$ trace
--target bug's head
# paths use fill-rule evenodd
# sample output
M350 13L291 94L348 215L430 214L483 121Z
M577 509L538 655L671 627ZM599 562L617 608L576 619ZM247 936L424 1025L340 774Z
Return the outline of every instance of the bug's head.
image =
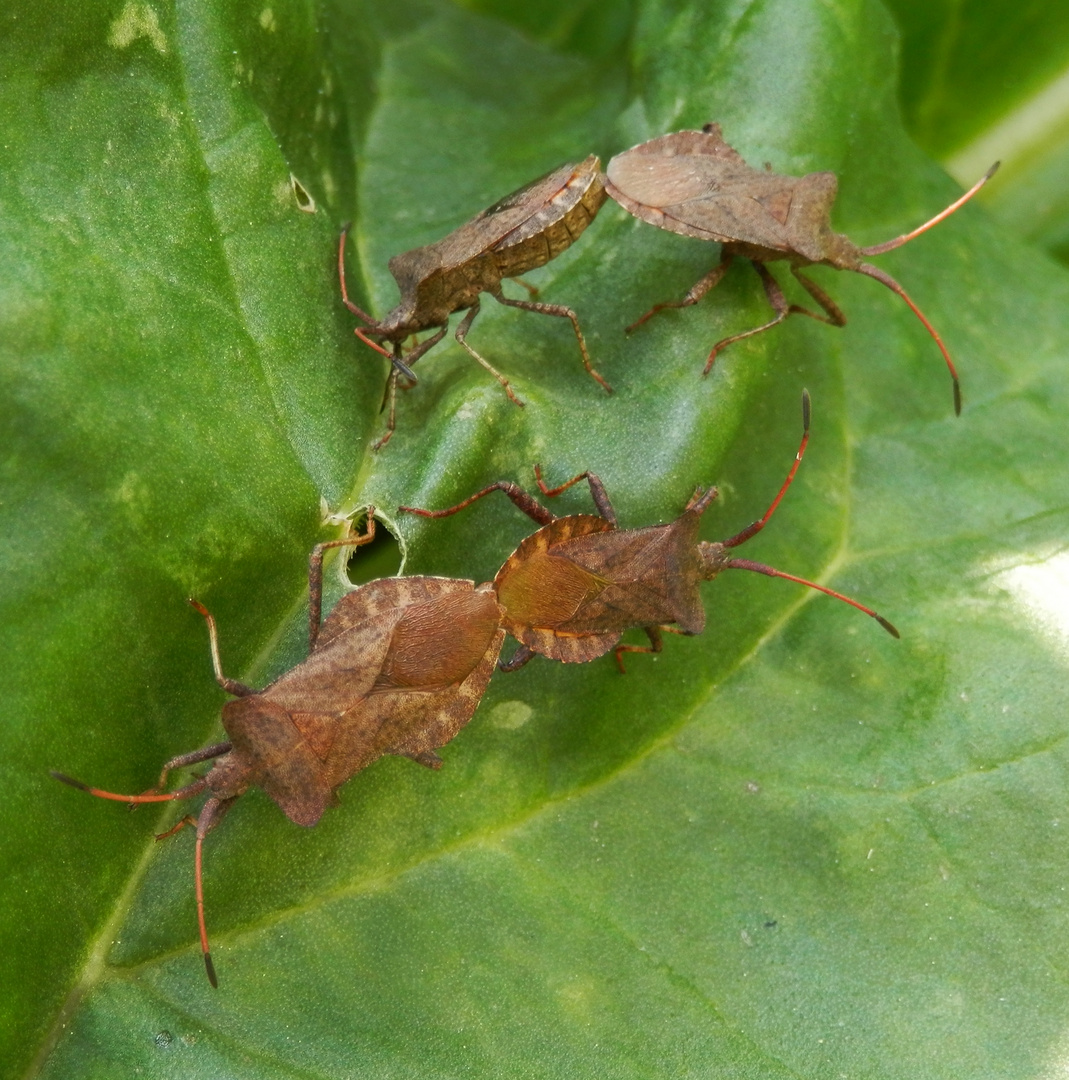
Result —
M384 316L382 320L363 329L364 334L380 342L396 342L404 340L421 327L415 326L412 305L402 302Z
M233 748L214 761L211 768L204 776L206 786L212 794L223 800L234 798L245 793L254 781L252 764L246 755L238 748Z
M716 542L700 541L698 545L698 551L700 570L700 576L702 580L713 580L724 569L729 557L728 550L722 542Z

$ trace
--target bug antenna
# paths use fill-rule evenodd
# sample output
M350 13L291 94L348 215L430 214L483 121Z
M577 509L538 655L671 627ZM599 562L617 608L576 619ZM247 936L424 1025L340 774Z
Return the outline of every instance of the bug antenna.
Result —
M951 215L974 196L991 178L999 167L1000 162L996 161L983 176L966 192L942 211L926 222L910 232L883 243L858 249L863 255L877 255L898 248L931 228Z
M57 771L50 771L50 775L56 780L100 798L132 804L172 801L197 795L207 787L207 779L201 778L173 792L167 793L147 792L143 794L133 795L115 793L95 788Z
M92 789L84 783L62 773L54 770L50 770L49 775L54 779L80 790L92 793Z
M955 366L941 337L924 314L896 280L879 268L867 263L860 263L856 270L879 281L902 298L922 323L936 343L942 354L952 379L955 414L961 415L962 400L959 377Z
M365 344L388 359L396 366L394 354L367 336L361 328L357 327L354 330L355 335ZM402 363L398 367L408 370L407 366ZM355 311L359 309L349 308Z
M213 988L218 988L218 980L210 952L205 919L202 874L202 853L204 834L198 824L198 830L195 849L195 891L199 933L206 971L208 979ZM205 804L206 808L211 804Z
M345 273L345 260L344 253L348 234L352 226L352 222L346 222L340 236L338 252L338 267L339 279L343 303L352 313L369 325L376 326L376 320L352 302L349 298L347 292Z
M808 390L803 389L802 397L803 435L795 459L787 476L777 495L763 516L734 536L722 542L721 547L728 550L745 542L761 531L771 517L786 493L794 478L803 457L809 438L811 415L811 401Z
M894 638L899 639L901 634L892 623L874 610L847 596L829 588L808 580L776 569L767 565L744 559L727 559L720 564L723 569L731 568L748 570L769 576L781 578L801 584L846 603L874 619Z

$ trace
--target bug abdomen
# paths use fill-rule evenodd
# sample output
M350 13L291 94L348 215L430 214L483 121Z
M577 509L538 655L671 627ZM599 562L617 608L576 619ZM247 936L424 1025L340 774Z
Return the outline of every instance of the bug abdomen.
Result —
M592 174L579 173L558 193L518 228L501 239L492 250L501 278L515 276L542 265L556 257L574 243L591 222L607 196L599 173Z

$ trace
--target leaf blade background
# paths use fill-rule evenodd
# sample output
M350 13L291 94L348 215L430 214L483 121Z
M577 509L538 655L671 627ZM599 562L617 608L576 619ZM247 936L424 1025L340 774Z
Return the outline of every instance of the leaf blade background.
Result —
M448 1075L500 1065L545 1076L588 1062L606 1075L720 1074L1040 1075L1061 1051L1059 849L1061 648L1029 624L1007 572L1058 555L1066 484L1060 473L1064 281L971 212L886 261L945 332L965 372L967 415L955 422L935 348L897 300L843 274L822 276L852 316L845 331L787 324L774 339L722 359L708 384L696 372L719 327L756 323L762 305L742 269L699 306L625 342L619 329L664 292L683 291L716 252L641 228L609 205L577 247L538 276L548 299L574 304L617 397L606 400L580 369L568 331L519 313L483 311L471 337L530 400L521 414L453 348L428 357L420 388L404 398L397 438L379 459L360 454L377 421L380 367L355 350L331 280L334 227L355 203L368 302L379 312L391 301L383 260L396 249L432 239L543 167L540 153L609 153L667 127L696 125L716 114L745 155L783 170L842 169L837 223L862 243L884 239L943 204L953 190L895 127L891 25L874 5L814 6L786 21L781 4L716 10L642 4L628 42L595 54L532 42L484 18L429 3L347 13L272 5L273 32L255 6L216 20L210 7L185 6L159 24L172 53L142 36L120 58L186 86L209 65L184 106L195 210L212 220L189 241L194 262L220 241L234 344L207 385L220 330L188 343L201 309L184 307L172 339L150 324L152 377L130 394L151 420L180 416L191 458L174 457L170 428L147 459L144 431L90 384L80 396L100 409L101 469L54 468L35 430L10 419L25 451L6 472L21 481L14 562L34 588L16 596L5 644L27 672L25 717L62 698L47 731L16 732L10 767L24 805L48 809L22 844L51 856L34 862L37 895L65 895L68 931L11 910L7 927L34 982L10 1014L23 1056L50 1019L40 1000L59 1001L107 916L126 915L43 1073L100 1076L120 1065L156 1075ZM208 911L225 993L204 985L194 942L188 846L177 840L153 854L125 912L115 906L152 825L38 780L51 765L126 791L142 788L163 758L209 736L218 699L188 686L206 667L202 629L181 605L194 590L221 618L227 669L266 676L301 658L299 630L281 629L300 598L303 555L315 537L316 501L444 504L501 475L526 479L534 459L564 474L596 467L628 523L672 517L697 481L722 486L706 535L728 535L765 508L795 450L801 384L816 401L813 443L797 486L752 555L860 593L903 625L896 644L846 610L740 574L707 587L710 630L619 678L608 662L576 669L541 663L496 683L439 776L385 761L343 789L343 807L303 834L254 793L211 839ZM399 523L413 571L488 577L527 528L510 507L486 505L435 527ZM85 325L100 288L92 283L72 319L31 295L69 337L63 372L102 341L137 374L145 300ZM44 621L42 639L79 642L79 658L34 659L24 634L59 584L67 634ZM114 514L117 497L133 459L156 460L138 529ZM309 87L330 72L339 105L320 122L277 58L292 53ZM290 170L338 220L303 214L274 197ZM71 547L63 507L81 503L100 537ZM38 372L10 347L4 371L26 399ZM23 509L38 489L50 544L38 552ZM99 42L125 8L85 16ZM84 420L66 444L69 459L85 459ZM337 143L363 146L351 178ZM80 582L119 565L77 605ZM198 364L160 364L167 342ZM174 498L207 463L210 473L194 493ZM152 222L170 219L175 197L166 191ZM1010 865L991 870L989 836Z

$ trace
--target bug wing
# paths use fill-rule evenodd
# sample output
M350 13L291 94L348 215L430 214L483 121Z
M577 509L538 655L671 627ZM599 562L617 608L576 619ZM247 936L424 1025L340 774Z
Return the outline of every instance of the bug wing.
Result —
M623 631L627 628L675 623L686 633L700 633L704 628L705 617L700 595L700 560L697 544L700 516L689 511L668 525L629 530L617 530L606 536L584 536L567 540L553 549L555 554L597 575L606 582L605 587L578 610L560 629L574 631L607 630Z
M291 820L303 825L314 825L332 800L334 787L383 753L374 744L379 726L367 704L388 660L396 629L410 609L450 588L445 579L398 579L375 581L343 596L323 625L317 645L309 657L258 694L228 703L223 712L223 724L241 760L248 764L251 782L259 784ZM457 583L471 591L472 583Z
M503 235L494 245L495 250L518 245L538 235L576 210L581 201L585 204L588 213L569 227L573 240L577 234L575 228L584 229L605 198L600 162L596 155L591 155L579 164L562 166L503 200L522 199L528 208L529 216L521 223ZM483 213L489 214L502 204L497 204Z
M614 526L603 518L592 515L573 515L556 520L525 539L505 563L495 578L494 586L505 613L503 623L508 632L535 652L561 662L578 663L594 659L610 650L620 638L620 631L603 632L592 628L579 631L561 629L610 583L596 573L554 553L555 546L573 537L591 534L597 537L614 532Z
M318 637L315 652L330 648L363 628L368 620L386 616L390 621L391 628L410 606L452 591L458 586L474 587L473 583L455 579L413 576L378 579L361 586L346 594L340 599L322 625Z
M562 165L504 197L440 240L428 245L393 257L387 265L404 295L437 271L453 269L468 262L491 249L510 234L537 219L554 199L574 189L568 185L578 170L590 174L589 162L593 160L593 178L597 176L597 157L578 164L570 163ZM574 199L577 203L582 196L583 191L578 191ZM554 219L560 215L554 212Z
M382 754L400 754L428 761L427 754L451 740L473 715L494 669L505 633L500 626L502 613L489 586L476 587L469 581L430 578L396 579L413 583L413 594L422 597L407 605L391 636L390 646L367 698L340 718L338 737L331 753L331 768L339 783Z
M675 132L643 143L614 157L608 164L606 189L611 196L639 219L680 234L723 243L738 243L779 253L797 250L797 229L789 225L799 185L809 194L808 178L783 176L751 167L723 139L718 125L710 125L708 130Z
M355 705L370 693L386 658L394 629L403 614L408 595L407 587L399 584L408 580L397 578L372 582L342 596L323 624L315 647L308 657L265 689L262 694L292 712L327 715L340 714Z
M435 595L409 605L394 629L388 654L380 670L373 692L416 690L430 691L452 687L463 681L484 656L499 628L501 612L490 588L484 586L476 589L471 581L444 579L421 579L439 584Z
M376 588L378 581L342 597L324 624L318 643L311 655L258 694L227 703L223 711L223 724L238 756L249 765L251 782L259 784L291 820L306 826L314 825L332 800L336 784L328 763L338 732L338 715L367 697L387 655L391 634L402 613L390 588Z

